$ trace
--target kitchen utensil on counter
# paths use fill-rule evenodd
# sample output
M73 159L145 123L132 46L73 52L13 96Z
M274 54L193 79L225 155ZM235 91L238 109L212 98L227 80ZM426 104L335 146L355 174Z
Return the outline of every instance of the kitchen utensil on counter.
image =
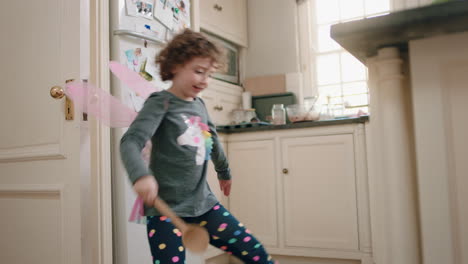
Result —
M209 243L209 235L206 229L200 226L193 224L189 224L185 223L182 219L178 217L172 209L161 199L157 197L154 203L154 207L162 214L170 218L172 223L177 227L182 234L182 241L184 246L193 253L200 254L204 252L207 248Z
M303 105L304 103L305 107L308 107L308 111L311 111L315 109L313 108L317 108L316 105L317 101L319 97L318 95L316 96L312 96L305 98L304 97Z

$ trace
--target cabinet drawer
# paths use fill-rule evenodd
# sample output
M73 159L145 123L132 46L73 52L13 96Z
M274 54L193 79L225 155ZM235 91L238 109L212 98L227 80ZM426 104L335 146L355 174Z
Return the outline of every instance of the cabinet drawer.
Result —
M225 86L227 85L222 83L224 82L214 81L209 85L209 88L203 91L202 98L204 101L207 109L212 121L216 125L226 125L231 123L231 114L232 110L239 108L241 104L241 97L242 89L237 86L231 85Z

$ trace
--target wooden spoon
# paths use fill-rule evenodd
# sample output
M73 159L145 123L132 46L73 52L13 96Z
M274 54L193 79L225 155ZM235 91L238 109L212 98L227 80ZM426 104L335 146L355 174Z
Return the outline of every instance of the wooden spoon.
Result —
M182 219L178 217L172 209L161 199L157 197L154 203L154 207L162 214L170 218L172 223L181 231L182 235L182 241L185 247L189 250L194 253L199 254L203 253L207 249L209 242L209 237L208 233L205 228L199 226L194 224L189 224L185 223Z

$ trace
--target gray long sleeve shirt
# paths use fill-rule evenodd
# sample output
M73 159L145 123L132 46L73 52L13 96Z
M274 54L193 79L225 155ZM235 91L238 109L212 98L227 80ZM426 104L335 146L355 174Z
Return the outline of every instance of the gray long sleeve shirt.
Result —
M196 98L192 101L184 101L166 90L152 94L146 101L142 109L121 140L120 149L121 157L131 182L135 183L140 177L147 175L154 175L159 185L158 195L181 217L190 217L202 215L214 206L218 201L210 189L206 180L207 168L207 163L210 156L215 166L219 179L227 180L231 178L229 166L216 132L215 127L210 120L205 106L201 98ZM144 162L141 155L142 150L149 139L151 139L152 145L149 167ZM146 215L161 215L154 208L149 207L144 210ZM203 131L210 130L211 140L208 133ZM209 145L212 140L212 150Z

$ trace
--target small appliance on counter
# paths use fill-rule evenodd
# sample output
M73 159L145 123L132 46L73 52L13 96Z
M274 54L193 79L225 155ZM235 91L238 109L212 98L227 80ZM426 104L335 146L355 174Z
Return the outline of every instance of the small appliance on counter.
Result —
M232 123L236 125L244 123L248 123L257 122L258 120L257 115L256 117L255 109L234 109L231 113L232 119Z
M218 125L217 128L222 129L248 128L249 127L267 126L271 124L266 122L261 122L257 117L255 110L256 109L250 108L248 109L234 109L231 113L231 117L232 121L231 124L227 125Z
M285 93L272 94L266 95L256 96L252 96L252 108L256 109L257 117L262 121L271 121L272 106L276 104L281 104L285 107L296 103L295 95L291 92L287 92Z

